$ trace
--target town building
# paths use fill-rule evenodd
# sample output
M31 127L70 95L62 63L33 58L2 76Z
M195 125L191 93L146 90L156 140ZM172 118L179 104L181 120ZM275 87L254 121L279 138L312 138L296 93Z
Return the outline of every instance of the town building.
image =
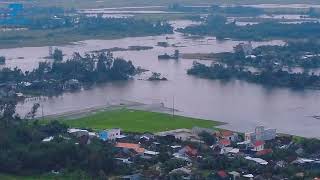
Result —
M187 155L189 157L196 157L198 153L197 149L195 149L189 146L186 146L180 150L179 151L178 153L180 154Z
M145 151L145 149L140 147L140 145L139 144L129 143L123 143L120 142L116 143L115 147L119 148L128 149L134 150L135 152L139 154L143 154Z
M245 133L245 141L251 142L260 141L266 141L271 140L276 138L276 129L265 129L264 126L259 126L255 128L255 132L253 132Z
M196 134L191 131L193 130L187 129L178 129L174 130L162 132L157 133L156 135L161 136L169 136L169 135L173 136L177 139L178 139L182 141L188 141L199 142L201 141L199 136Z
M124 137L121 134L121 129L117 128L113 128L115 129L110 129L102 131L99 134L99 138L104 141L112 140L116 140L116 139Z
M265 145L264 141L258 140L259 141L255 141L253 144L253 151L257 151L258 152L264 150L264 143Z
M238 134L231 131L225 130L221 130L218 134L218 136L222 139L226 139L232 141L230 142L234 142L238 140Z
M228 139L220 139L219 141L219 145L222 147L230 146L231 145L231 141Z

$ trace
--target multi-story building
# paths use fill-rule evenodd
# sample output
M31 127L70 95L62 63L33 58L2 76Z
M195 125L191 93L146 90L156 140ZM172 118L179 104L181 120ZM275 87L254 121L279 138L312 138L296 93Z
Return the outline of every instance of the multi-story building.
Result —
M276 129L265 129L264 126L259 126L255 128L255 132L253 132L245 133L245 141L255 142L256 141L265 141L275 139L276 135Z
M121 134L121 129L117 128L113 128L115 129L111 129L105 130L99 133L99 138L103 140L103 141L112 140L116 140L118 138L122 137Z

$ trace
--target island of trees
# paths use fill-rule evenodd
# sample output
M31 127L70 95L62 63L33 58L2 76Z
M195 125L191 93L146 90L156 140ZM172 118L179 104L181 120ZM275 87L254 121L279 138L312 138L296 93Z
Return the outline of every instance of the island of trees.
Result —
M38 67L32 71L21 72L23 70L16 68L12 69L8 68L4 68L0 70L0 78L1 86L15 87L15 91L30 94L57 94L62 92L65 90L72 90L81 88L84 85L92 85L90 84L105 82L113 80L127 80L136 73L136 69L131 61L127 61L121 58L114 58L112 53L85 54L83 57L78 53L74 53L73 57L62 62L63 56L61 50L55 50L53 63L47 62L40 62Z
M260 71L256 72L252 72L246 69L241 66L231 66L220 64L213 64L209 66L196 62L194 62L192 67L186 72L190 75L198 76L202 78L215 79L225 80L238 79L259 84L270 87L287 87L295 89L320 89L320 76L312 73L312 74L306 72L300 73L290 73L281 69L274 69L272 68L268 69L264 69Z

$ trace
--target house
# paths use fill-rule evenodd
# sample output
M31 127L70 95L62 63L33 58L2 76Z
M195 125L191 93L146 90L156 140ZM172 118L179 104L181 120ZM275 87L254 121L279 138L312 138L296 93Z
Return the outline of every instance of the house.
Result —
M274 151L271 149L263 149L265 150L258 151L256 154L256 156L263 156L271 153Z
M178 152L179 153L174 153L173 156L178 159L185 160L183 161L191 162L190 158L185 154L181 154Z
M189 146L186 146L180 150L179 151L178 153L180 154L184 154L190 157L196 157L198 154L198 150L193 148Z
M144 135L140 136L140 140L149 141L150 139L154 139L154 135L153 134L145 133L147 134L142 134Z
M221 170L217 172L216 175L216 179L224 180L229 179L229 175L225 172L227 171Z
M73 135L79 139L79 143L82 144L89 144L91 143L91 139L95 137L96 137L96 133L92 132L90 132L87 130L80 129L74 128L69 128L67 132Z
M139 154L143 154L145 151L145 149L140 147L140 145L139 144L127 143L123 143L117 142L119 143L116 143L115 147L120 148L127 149L131 149L135 151L135 152Z
M116 140L116 139L124 137L121 134L121 129L117 128L115 128L113 129L105 130L100 132L99 134L99 138L104 141L112 140Z
M114 158L117 160L123 163L127 164L131 164L134 163L130 161L129 158Z
M255 132L253 132L245 133L245 141L255 142L256 141L265 141L272 140L276 138L276 129L265 129L264 126L259 126L255 128Z
M122 176L121 179L124 180L141 180L142 178L141 174L134 174L132 175Z
M231 145L231 141L228 139L220 139L219 141L219 145L223 147L230 146Z
M145 149L144 154L149 155L155 156L160 154L159 153L159 152L152 151L146 150Z
M69 128L67 132L79 138L80 137L85 135L89 136L89 132L90 131L81 129L73 128Z
M203 142L199 139L201 138L196 134L193 133L192 130L188 129L178 129L174 130L162 132L157 133L156 135L161 136L173 136L177 139L183 141L188 141L199 142Z
M231 131L225 130L223 130L219 132L219 137L223 139L227 139L233 142L237 141L238 137L238 134Z
M264 141L257 140L259 141L255 141L253 144L253 151L257 151L258 152L264 150Z
M246 174L242 176L249 179L253 179L255 177L251 174Z
M260 158L253 158L249 156L246 156L245 159L248 160L253 161L262 165L267 165L268 163L268 162Z
M235 171L232 171L227 173L233 177L233 178L231 179L236 180L240 178L240 173Z

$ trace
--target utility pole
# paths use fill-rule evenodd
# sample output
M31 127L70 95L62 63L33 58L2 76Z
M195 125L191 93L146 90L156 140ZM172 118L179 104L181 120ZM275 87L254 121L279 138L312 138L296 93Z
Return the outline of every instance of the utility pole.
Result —
M173 104L172 108L173 106L172 111L172 115L174 119L175 113L174 115L175 111L175 100L173 95Z
M42 120L44 120L44 116L43 105L41 105L42 109Z

